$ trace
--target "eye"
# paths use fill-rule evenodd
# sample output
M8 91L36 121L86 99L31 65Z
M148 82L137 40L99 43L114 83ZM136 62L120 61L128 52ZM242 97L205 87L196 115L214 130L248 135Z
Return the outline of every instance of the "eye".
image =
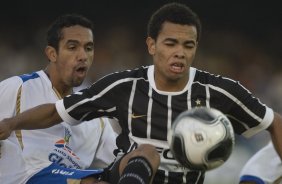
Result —
M85 49L87 50L85 51L89 51L89 52L94 50L94 45L87 45Z
M171 47L175 45L175 43L173 42L165 42L164 44L167 46Z
M193 49L195 46L195 44L192 44L191 43L183 45L185 46L185 48L189 49Z
M71 44L73 45L68 45L67 49L68 47L68 50L75 50L76 49L76 45L75 45Z
M192 45L185 45L185 47L191 49L195 47Z

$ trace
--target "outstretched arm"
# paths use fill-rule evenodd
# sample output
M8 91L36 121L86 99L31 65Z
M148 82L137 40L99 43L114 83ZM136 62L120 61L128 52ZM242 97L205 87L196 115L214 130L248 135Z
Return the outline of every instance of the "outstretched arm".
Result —
M282 117L278 113L274 113L274 119L272 124L268 129L271 134L271 136L273 144L281 159L282 161Z
M16 116L11 118L3 119L0 123L0 140L2 140L8 138L12 131L16 130L25 129L38 129L47 128L60 123L62 120L58 113L56 109L55 104L43 104L28 110Z

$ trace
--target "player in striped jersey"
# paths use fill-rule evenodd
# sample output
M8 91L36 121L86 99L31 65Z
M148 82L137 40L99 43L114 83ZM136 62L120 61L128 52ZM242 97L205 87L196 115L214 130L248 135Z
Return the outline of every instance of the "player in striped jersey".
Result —
M282 132L282 118L270 108L263 104L238 82L191 67L200 40L201 24L197 15L187 6L176 3L170 3L160 8L151 16L148 26L148 36L146 41L149 53L153 59L153 65L111 74L100 79L90 87L67 97L53 104L46 104L35 108L12 119L7 119L1 122L0 131L1 140L6 138L12 129L45 128L59 123L62 119L72 125L77 125L82 121L104 116L117 119L122 130L117 139L118 150L122 153L130 152L142 144L152 144L157 147L161 158L161 163L153 183L167 183L171 184L180 183L203 183L205 171L197 171L182 167L172 156L167 140L168 132L177 116L182 112L193 107L202 106L215 108L226 114L230 119L236 133L248 137L266 129L271 133L273 141L281 158L282 155L282 135L278 132ZM30 117L42 120L40 124L34 122ZM35 118L34 113L39 114Z
M101 168L105 168L113 162L115 157L113 153L115 147L115 135L107 119L101 118L91 120L77 126L71 126L64 122L47 129L15 131L7 140L2 141L0 151L1 155L0 162L0 183L12 184L53 183L59 184L70 183L78 183L89 184L94 182L98 182L98 178L106 174L103 169L87 170L82 170L90 167ZM53 103L65 96L71 94L73 89L81 84L86 76L88 70L92 63L94 55L94 42L92 28L92 23L84 17L77 15L65 15L58 18L52 25L48 31L47 36L48 45L45 50L46 55L49 61L46 69L31 73L19 76L15 76L5 80L0 83L0 93L2 98L0 100L0 114L1 118L8 118L27 110L28 109L44 103ZM131 157L129 155L119 162L125 165ZM137 154L138 158L132 161L144 162Z
M243 168L240 174L240 184L281 184L282 180L282 164L281 160L274 147L271 141L267 145L260 150L254 155L251 158L246 164Z

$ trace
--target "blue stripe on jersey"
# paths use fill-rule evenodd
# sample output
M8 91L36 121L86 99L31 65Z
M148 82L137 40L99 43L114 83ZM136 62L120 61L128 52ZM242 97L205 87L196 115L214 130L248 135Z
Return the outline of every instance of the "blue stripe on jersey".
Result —
M34 72L30 74L24 74L20 76L19 76L23 81L24 82L28 81L28 80L37 78L40 76L35 72Z
M248 175L244 175L240 177L240 182L253 182L257 184L265 184L265 182L263 180L256 176Z
M68 180L74 179L81 179L87 177L91 175L98 176L95 178L98 178L103 171L103 169L89 170L82 170L69 168L65 168L58 165L59 164L52 163L52 164L45 168L40 171L29 179L26 184L36 184L40 183L41 184L68 184Z

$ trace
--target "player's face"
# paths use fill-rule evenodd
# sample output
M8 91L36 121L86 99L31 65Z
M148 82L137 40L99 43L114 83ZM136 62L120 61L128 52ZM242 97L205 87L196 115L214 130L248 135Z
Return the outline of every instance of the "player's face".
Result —
M87 28L76 25L76 26L69 27L62 30L63 37L60 41L55 63L56 64L57 74L62 82L66 85L73 87L74 86L78 86L82 83L85 78L88 71L93 61L94 57L94 50L93 35L91 30Z
M153 60L155 68L155 81L158 89L168 91L175 91L183 89L187 82L189 78L189 69L194 59L196 51L197 45L197 31L195 26L183 25L165 22L156 40L151 38L147 38L147 42L149 53L153 56Z

